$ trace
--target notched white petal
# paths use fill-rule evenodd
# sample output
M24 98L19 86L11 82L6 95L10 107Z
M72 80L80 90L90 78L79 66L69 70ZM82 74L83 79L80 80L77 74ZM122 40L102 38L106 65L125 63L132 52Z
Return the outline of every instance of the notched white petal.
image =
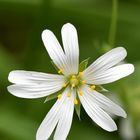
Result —
M64 76L55 74L50 74L39 72L29 71L19 70L15 70L13 71L12 71L9 73L8 80L13 83L22 85L23 83L23 85L28 84L28 85L45 83L50 82L48 83L53 82L64 81L65 77L64 79Z
M61 111L62 111L61 113L62 115L60 119L59 120L54 136L54 140L66 140L68 134L70 130L72 122L74 110L74 94L76 93L72 93L71 96L66 98L65 102Z
M28 99L38 98L45 97L59 91L60 89L61 91L62 85L63 84L58 85L54 84L48 85L44 84L46 85L19 85L13 84L15 85L8 86L7 88L9 92L13 95L17 97L24 98L30 98Z
M10 72L9 76L8 78L10 82L14 83L13 85L9 86L8 87L8 91L15 96L23 98L39 98L47 96L56 92L60 90L61 90L63 83L64 85L65 80L64 76L62 76L54 74L48 74L37 72L28 71L24 71L16 70L18 71L14 71Z
M67 67L66 64L67 64L65 55L62 48L59 43L57 39L53 33L54 32L52 32L49 30L44 30L42 33L42 39L45 46L51 58L56 65L59 69L65 68Z
M72 122L73 115L74 109L73 98L74 100L73 94L72 96L68 98L67 95L68 91L69 93L69 88L67 88L63 93L61 98L57 100L57 101L49 112L46 116L42 123L41 124L37 132L36 137L37 140L48 140L55 128L56 126L56 131L54 136L54 140L65 140L70 130Z
M72 24L68 23L63 26L61 31L63 44L65 53L66 56L68 61L68 65L70 66L71 70L69 74L76 74L78 73L79 61L79 50L78 37L76 29Z
M116 65L120 62L126 57L127 53L125 49L126 48L120 47L116 47L118 48L115 48L106 53L100 57L87 68L84 72L85 77L88 81L88 78L90 78L90 76L98 74L105 71L106 70Z
M45 140L49 139L49 138L54 130L62 114L61 109L63 108L65 99L66 99L66 92L64 92L60 100L58 99L51 109L48 113L43 121L37 131L36 138L36 140Z
M88 83L92 83L93 85L93 83L97 85L105 84L110 83L125 77L133 73L134 71L134 66L131 64L121 64L123 65L119 65L111 68L105 71L93 76L88 79Z
M104 110L111 114L116 114L114 115L120 116L126 118L127 116L126 112L118 105L113 102L108 98L98 92L94 90L95 91L91 90L88 86L85 86L83 90L84 90L84 93L86 97L90 100L95 103Z
M102 128L107 131L111 132L117 130L117 127L115 123L109 115L101 109L98 105L91 101L83 94L83 96L79 96L81 102L84 108L87 113L96 124L97 124Z

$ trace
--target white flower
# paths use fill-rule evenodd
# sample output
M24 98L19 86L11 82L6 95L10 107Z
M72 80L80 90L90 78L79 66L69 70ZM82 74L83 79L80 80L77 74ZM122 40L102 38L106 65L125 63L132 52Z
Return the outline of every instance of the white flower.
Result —
M134 70L134 66L131 64L123 64L117 65L126 57L127 53L126 50L122 47L115 48L100 57L87 68L83 71L79 71L79 49L77 33L76 29L73 25L68 23L63 26L61 31L62 35L62 39L64 48L61 47L54 34L49 30L44 30L42 34L42 38L45 46L54 64L57 66L59 75L55 74L49 74L37 72L27 71L21 71L19 70L10 72L9 77L9 81L14 84L8 87L8 91L12 94L18 97L25 98L38 98L48 96L62 90L62 93L58 95L58 99L52 108L48 113L44 120L37 131L36 140L44 140L48 139L56 127L56 130L54 136L54 140L65 140L70 130L72 122L74 110L74 105L77 106L80 101L85 110L94 122L104 129L108 131L114 131L118 129L115 123L112 119L107 113L109 113L124 117L126 117L126 114L124 110L109 99L97 91L96 88L99 85L110 83L120 79L131 74Z

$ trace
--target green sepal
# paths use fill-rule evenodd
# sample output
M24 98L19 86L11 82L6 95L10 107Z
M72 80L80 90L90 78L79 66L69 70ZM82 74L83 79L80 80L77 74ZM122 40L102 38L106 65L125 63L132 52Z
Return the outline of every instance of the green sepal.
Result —
M51 95L47 96L44 102L45 103L58 97L58 95L62 93L61 91L58 92Z
M88 64L88 62L90 58L88 58L84 60L79 64L79 71L81 72L86 69L86 68Z
M96 86L96 90L101 93L108 93L109 91L102 86Z
M78 103L79 104L75 105L75 110L77 115L80 121L81 119L80 115L81 111L81 103L78 97L77 96Z

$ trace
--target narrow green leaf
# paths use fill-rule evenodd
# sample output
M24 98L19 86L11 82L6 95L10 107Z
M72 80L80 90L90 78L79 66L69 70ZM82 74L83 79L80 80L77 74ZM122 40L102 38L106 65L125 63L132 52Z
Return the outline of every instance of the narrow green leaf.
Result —
M80 73L81 72L86 69L86 68L88 64L88 62L90 58L88 58L84 60L80 63L79 68Z

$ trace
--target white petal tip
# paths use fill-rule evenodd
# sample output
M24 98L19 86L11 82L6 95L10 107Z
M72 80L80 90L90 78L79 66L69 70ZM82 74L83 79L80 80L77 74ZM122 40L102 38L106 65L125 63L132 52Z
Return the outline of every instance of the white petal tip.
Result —
M122 49L120 50L126 51L126 49L124 47L120 46L121 47L117 47L117 49Z
M125 69L125 70L124 76L125 74L124 78L125 77L133 73L135 69L134 65L132 64L123 64Z
M111 132L117 131L117 126L112 128L111 128L106 131Z
M12 72L10 72L8 76L8 81L11 82L12 80Z
M8 85L7 89L9 93L17 97L19 97L17 93L16 95L13 88L13 85L9 86Z
M120 107L119 108L118 114L115 115L125 118L127 117L127 116L126 112Z
M16 74L20 71L16 70L14 70L10 72L8 76L8 80L9 82L13 82L13 79L18 77L16 76L15 78L15 74Z
M69 26L70 27L74 27L74 25L70 23L67 23L62 26L64 27Z
M130 74L134 72L135 68L133 64L129 64Z
M115 122L112 120L112 124L110 124L107 126L102 128L109 132L112 132L117 130L117 126Z
M9 86L8 85L7 89L9 93L13 95L18 97L18 96L14 94L12 86L13 85Z
M76 29L74 25L70 23L67 23L63 25L62 30L65 30L70 29L76 31Z
M10 92L9 87L8 85L7 89L9 93Z
M53 35L52 31L51 31L47 29L43 31L42 34L42 39L48 37L50 37L50 35Z
M121 47L117 47L113 49L113 50L117 50L115 51L122 53L125 59L126 55L127 57L127 52L125 48L120 46ZM111 51L112 51L112 50L111 50Z
M127 118L127 115L125 111L121 116L121 117L126 118Z

